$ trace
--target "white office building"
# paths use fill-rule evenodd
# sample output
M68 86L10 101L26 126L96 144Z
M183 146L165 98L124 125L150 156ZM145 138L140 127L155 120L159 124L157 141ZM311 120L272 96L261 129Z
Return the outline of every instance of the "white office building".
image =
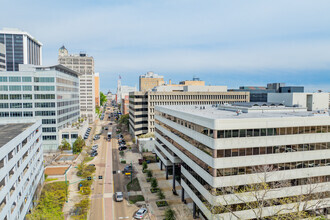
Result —
M269 93L267 94L268 98L268 102L282 103L286 106L295 106L307 108L308 111L327 110L329 109L329 93L326 93L321 92L317 93Z
M14 28L3 28L0 32L0 43L4 44L5 48L6 56L6 71L19 71L19 64L23 64L42 65L42 43L28 33Z
M6 71L0 72L0 122L9 119L20 120L23 122L27 119L33 118L42 120L43 128L42 127L43 135L43 149L44 153L57 151L60 143L58 134L60 130L69 126L77 121L79 117L79 73L61 65L49 66L49 67L26 65L20 65L20 72L10 72Z
M38 193L41 189L44 179L43 153L42 146L42 129L41 121L26 120L26 123L12 123L8 121L4 124L0 122L0 205L0 219L8 220L17 219L25 219L25 215L33 208L33 202L36 198Z
M58 63L63 65L79 73L80 73L79 80L80 78L80 116L84 118L88 118L90 124L93 122L96 116L95 109L95 79L94 62L94 58L90 56L83 52L76 54L69 54L67 49L63 45L59 50Z
M265 218L276 215L285 219L287 213L295 214L300 213L324 214L330 210L330 122L329 112L323 111L311 112L303 108L285 107L281 104L257 103L241 103L232 105L208 106L155 106L155 132L156 140L155 151L160 160L161 169L165 166L167 179L170 168L174 176L180 176L181 198L184 202L187 196L193 200L193 217L199 216L205 219L250 219ZM259 209L255 208L262 200L264 205ZM173 179L173 192L178 183Z

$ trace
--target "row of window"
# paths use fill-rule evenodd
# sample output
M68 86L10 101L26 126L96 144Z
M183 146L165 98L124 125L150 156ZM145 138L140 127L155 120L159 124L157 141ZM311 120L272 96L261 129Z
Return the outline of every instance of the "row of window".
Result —
M35 111L35 116L55 116L56 114L56 112L54 111Z
M59 77L56 78L58 84L59 83L65 84L68 85L77 86L80 84L77 82L61 78L57 78Z
M168 114L156 111L156 115L157 115L183 126L196 131L210 137L215 138L227 138L250 137L268 136L281 135L289 135L300 134L321 133L325 133L330 132L330 125L310 126L291 127L273 128L268 128L246 129L222 130L215 130L204 127L191 122L180 119Z
M56 138L57 140L56 135L44 135L42 136L43 140L56 140Z
M69 119L75 117L79 115L79 111L74 113L73 113L62 117L58 119L58 123L60 123Z
M12 76L8 77L6 76L1 76L0 78L0 82L32 82L32 77L24 77Z
M74 88L62 86L57 86L57 91L72 92L79 92L79 89L78 88Z
M230 212L234 212L238 211L249 210L253 208L259 207L258 201L252 201L247 204L245 201L241 201L241 203L228 205L228 203L220 206L215 206L210 204L208 200L202 195L188 179L182 176L182 179L186 184L188 186L212 214L220 214ZM284 197L268 199L263 200L264 205L263 203L262 207L266 207L275 206L291 203L295 203L300 202L304 200L305 201L317 199L319 200L330 197L330 192L318 192L311 190L302 195L298 196ZM318 205L311 205L312 209L319 208ZM285 219L290 216L282 216L284 220ZM269 191L270 194L273 191Z
M62 134L62 139L65 139L63 138L68 139L69 139L69 134ZM71 134L71 138L73 139L77 139L78 138L78 134Z
M78 104L79 102L79 100L75 100L71 101L67 101L57 102L57 106L59 107L63 107L64 106Z
M239 185L233 185L229 187L223 187L215 188L208 184L204 179L185 163L180 164L189 172L189 174L193 176L195 180L196 180L207 190L213 195L216 196L226 194L230 194L234 192L240 192L243 190L244 192L251 191L248 189L257 189L259 184ZM304 178L292 179L280 181L267 182L267 186L272 189L275 189L281 187L286 187L302 185L317 183L326 182L330 182L330 177L329 175L327 176L314 177ZM182 175L183 180L186 177ZM267 170L267 168L264 169Z
M11 95L5 94L0 94L0 100L6 100L10 99L11 100L16 100L27 99L29 100L33 98L32 94L9 94ZM34 99L55 99L55 94L35 94L34 97Z
M42 131L47 133L52 132L56 132L56 127L44 127L43 126Z
M73 106L75 107L71 107L63 109L57 111L58 113L58 115L60 115L70 112L74 111L79 109L79 106Z
M33 117L33 112L0 112L0 117Z
M42 124L56 124L56 119L42 119Z
M275 146L261 147L245 148L233 149L217 150L217 156L218 158L225 157L231 157L244 156L257 155L270 154L283 153L296 152L303 151L324 150L330 149L330 142L326 143L309 143L293 145L285 145Z

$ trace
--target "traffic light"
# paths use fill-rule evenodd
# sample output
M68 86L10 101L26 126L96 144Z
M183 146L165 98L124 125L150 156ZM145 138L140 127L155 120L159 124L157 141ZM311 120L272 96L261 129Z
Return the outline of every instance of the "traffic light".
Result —
M98 176L98 179L103 179L103 176Z
M92 178L91 177L87 177L87 180L92 180Z

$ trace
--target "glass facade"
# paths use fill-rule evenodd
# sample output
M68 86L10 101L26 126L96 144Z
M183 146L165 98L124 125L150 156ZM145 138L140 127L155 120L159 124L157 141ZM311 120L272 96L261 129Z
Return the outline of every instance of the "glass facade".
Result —
M6 55L6 70L9 71L19 71L19 64L24 64L24 44L23 40L24 36L23 34L2 34L4 33L0 34L0 43L2 43L5 45ZM26 65L27 64L41 65L41 46L27 36L27 61Z

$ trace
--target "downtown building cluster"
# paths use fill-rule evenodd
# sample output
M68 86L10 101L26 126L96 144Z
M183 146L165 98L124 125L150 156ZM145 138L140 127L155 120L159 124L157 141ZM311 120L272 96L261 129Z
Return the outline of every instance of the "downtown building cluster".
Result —
M0 147L1 154L0 161L0 219L24 219L26 214L30 212L39 193L44 180L44 173L43 154L58 152L58 148L63 138L67 139L71 145L83 133L89 122L93 122L95 118L95 106L99 101L99 96L94 94L99 92L99 75L94 73L94 59L85 54L69 55L64 47L60 48L58 64L47 66L42 66L42 44L28 33L15 29L2 29L0 33ZM97 81L97 86L93 85Z

